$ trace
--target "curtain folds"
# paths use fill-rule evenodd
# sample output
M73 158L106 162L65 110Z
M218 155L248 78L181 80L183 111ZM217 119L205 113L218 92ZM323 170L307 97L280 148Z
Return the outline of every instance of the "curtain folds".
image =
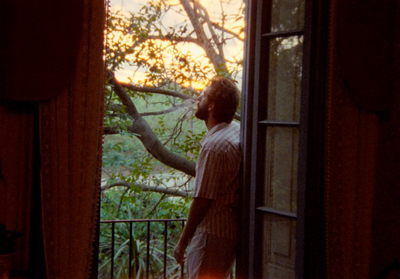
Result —
M339 48L340 34L338 23L340 17L338 1L331 1L330 31L329 36L328 80L326 102L325 159L325 199L326 221L326 270L328 279L351 278L360 279L369 278L369 274L371 250L371 233L373 200L376 170L378 139L378 118L376 114L364 111L357 107L351 98L341 71L341 64L351 62L341 60Z
M100 0L85 0L84 9L82 39L79 50L76 72L67 89L53 100L41 103L39 109L41 160L41 182L44 246L48 279L77 278L88 278L92 256L92 245L95 233L99 195L101 162L102 130L104 95L103 33L104 23L104 2Z
M14 103L2 102L0 106L0 212L0 223L5 224L8 230L15 230L24 232L24 236L16 242L18 254L15 258L14 267L19 270L28 270L30 220L31 204L32 167L33 145L32 140L34 132L33 124L34 122L34 106L22 103Z

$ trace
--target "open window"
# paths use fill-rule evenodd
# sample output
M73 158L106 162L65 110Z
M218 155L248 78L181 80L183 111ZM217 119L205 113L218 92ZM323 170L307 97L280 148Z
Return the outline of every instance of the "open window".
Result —
M318 173L322 173L321 157L323 145L321 124L323 120L323 91L316 89L324 76L313 77L313 67L324 61L315 52L311 58L311 49L322 43L324 38L315 36L320 32L312 33L313 22L320 18L321 6L317 12L313 11L312 1L302 0L271 0L267 1L247 1L247 41L245 53L245 62L242 112L242 145L244 157L243 166L243 193L242 244L238 259L238 277L243 278L312 278L303 274L317 274L323 272L323 257L318 258L311 269L307 258L323 253L323 247L307 249L323 240L323 198ZM311 179L307 175L312 169L314 173Z

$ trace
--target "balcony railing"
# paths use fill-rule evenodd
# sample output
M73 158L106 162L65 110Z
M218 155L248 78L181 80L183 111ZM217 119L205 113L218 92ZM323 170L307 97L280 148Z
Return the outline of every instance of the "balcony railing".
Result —
M173 248L179 237L181 231L185 223L186 219L137 219L133 220L117 220L101 221L99 265L99 278L105 279L139 278L184 278L184 266L179 266L173 258Z

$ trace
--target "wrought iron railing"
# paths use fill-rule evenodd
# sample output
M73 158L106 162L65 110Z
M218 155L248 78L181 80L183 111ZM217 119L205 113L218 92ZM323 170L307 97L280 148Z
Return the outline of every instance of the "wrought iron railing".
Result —
M186 219L135 219L133 220L114 220L100 221L102 230L100 242L100 264L102 264L102 272L99 272L99 278L108 278L112 279L117 278L163 278L184 278L184 265L177 267L181 270L167 274L168 264L177 266L177 263L172 260L173 248L178 237L185 223ZM157 266L162 265L162 270L154 271L150 257L151 252L157 251ZM116 274L116 268L122 269L116 266L116 261L122 262L127 263L123 271ZM164 225L163 230L157 229L156 231L150 227L155 223ZM141 234L138 236L133 226L143 224L140 228ZM159 235L162 230L163 243L161 252ZM125 233L123 237L121 234L116 234L116 226ZM145 259L143 259L143 253L142 248L146 248L145 255ZM140 246L137 241L143 244L144 247ZM169 234L174 236L169 240ZM140 250L133 251L133 247ZM138 260L138 253L142 255ZM151 240L157 240L156 244ZM151 246L157 244L157 248ZM117 248L116 241L119 243ZM105 228L102 226L109 226Z

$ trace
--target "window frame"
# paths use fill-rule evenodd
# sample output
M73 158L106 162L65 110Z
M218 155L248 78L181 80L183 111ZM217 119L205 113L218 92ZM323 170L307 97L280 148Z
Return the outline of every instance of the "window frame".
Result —
M299 140L299 160L298 171L297 206L297 216L287 216L297 219L296 238L296 261L295 268L296 278L323 278L325 273L325 242L323 177L324 173L323 159L324 151L324 118L326 57L328 18L328 4L317 0L305 0L305 8L304 29L287 32L265 33L261 26L268 26L267 19L263 15L264 9L270 9L272 0L266 1L246 0L245 30L244 69L243 73L241 134L243 158L242 165L242 195L241 206L242 216L240 223L242 239L237 258L237 278L262 278L262 246L259 242L262 238L262 213L259 207L262 203L262 188L256 184L263 179L263 158L257 154L264 152L260 148L260 125L299 125L300 129ZM259 105L261 97L259 92L266 91L265 85L260 82L260 72L265 76L268 71L268 61L259 64L261 51L262 34L272 37L303 34L303 48L300 123L282 123L270 121L260 121L262 113Z

